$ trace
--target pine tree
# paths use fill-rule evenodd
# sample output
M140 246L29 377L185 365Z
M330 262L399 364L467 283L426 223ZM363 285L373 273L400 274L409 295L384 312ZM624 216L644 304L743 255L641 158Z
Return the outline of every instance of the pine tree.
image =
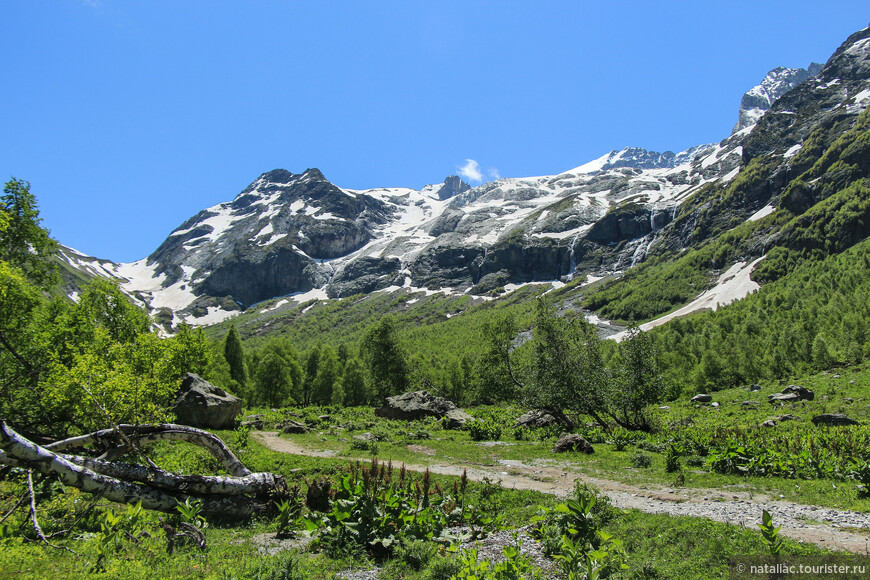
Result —
M316 376L312 384L312 391L311 396L312 400L315 404L326 405L333 403L333 392L340 377L340 369L337 357L335 352L328 344L320 352L318 368Z
M356 406L365 404L368 400L368 394L365 377L365 372L360 360L354 357L349 359L345 365L341 383L345 399L345 404L349 406Z
M224 344L224 357L229 365L231 378L235 380L243 389L247 381L247 373L244 361L244 352L241 341L234 325L231 325Z
M386 316L367 330L361 342L360 353L368 368L372 381L372 387L375 395L381 399L407 390L410 383L408 363L405 353L398 340L396 324L392 317Z
M321 346L318 344L309 351L306 359L305 368L305 375L301 391L302 395L302 405L311 405L313 397L314 381L318 374Z
M268 352L260 363L254 377L256 389L256 397L259 402L271 407L278 407L292 403L291 393L292 383L287 363L279 356L273 352Z

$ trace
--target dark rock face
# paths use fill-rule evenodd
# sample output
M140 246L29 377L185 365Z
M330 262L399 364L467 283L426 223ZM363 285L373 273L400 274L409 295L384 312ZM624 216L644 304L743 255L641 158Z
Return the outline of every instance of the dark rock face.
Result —
M777 99L743 143L743 160L745 164L755 157L777 150L783 150L803 142L807 135L819 124L857 116L857 111L849 112L847 107L838 107L850 97L860 92L870 74L870 47L863 41L870 36L870 27L850 36L834 53L816 77L800 84Z
M201 428L224 429L232 427L236 418L241 411L241 399L230 394L204 380L197 375L189 372L184 378L172 409L176 415L180 424Z
M591 444L578 434L562 433L553 448L553 453L558 453L571 451L575 451L587 454L594 453L594 449Z
M231 296L246 306L275 296L279 296L292 292L305 292L320 285L324 281L323 276L318 273L313 261L288 248L278 247L256 261L251 261L249 256L240 255L228 259L205 278L199 290L205 295Z
M398 277L402 265L398 258L361 257L351 262L335 275L328 286L327 293L330 298L339 298L362 293L368 293L394 285L401 285L401 281Z
M351 195L332 184L316 169L310 169L298 176L284 170L275 170L262 175L232 201L204 210L177 228L148 259L148 265L154 265L156 274L165 276L164 287L181 280L185 269L190 275L190 288L196 296L229 297L246 307L266 299L323 286L327 281L326 273L321 271L318 262L344 256L360 248L371 240L373 228L387 219L390 211L383 202L365 195Z
M485 249L477 246L464 247L449 245L438 245L424 250L410 266L411 275L418 286L435 287L443 287L470 286L475 282L479 267L485 253Z
M631 240L645 236L663 227L672 221L673 211L660 211L637 204L631 204L627 206L611 211L595 223L587 235L588 239L601 244L617 243L624 240Z
M504 241L498 243L485 254L478 272L478 279L489 274L505 271L510 273L510 282L515 283L549 280L556 280L570 272L571 262L570 249L556 244L550 240L524 237L511 237Z
M858 425L859 422L841 413L832 413L830 414L821 414L816 416L811 419L814 425L843 426Z
M462 212L452 208L448 208L433 222L428 231L429 235L436 237L449 233L454 232L459 224L466 215Z
M440 200L445 200L453 197L471 189L469 185L461 180L457 175L451 175L446 178L442 187L438 190L437 195Z
M515 423L515 427L540 428L548 426L556 422L555 417L543 410L537 409L527 412L518 418Z
M708 394L698 394L690 399L690 402L699 403L708 403L712 401L712 396Z
M457 428L472 420L472 416L458 408L449 400L432 395L427 391L415 391L387 398L385 405L375 410L377 416L389 419L404 420L416 420L431 416L431 417L446 418L449 424L449 428Z

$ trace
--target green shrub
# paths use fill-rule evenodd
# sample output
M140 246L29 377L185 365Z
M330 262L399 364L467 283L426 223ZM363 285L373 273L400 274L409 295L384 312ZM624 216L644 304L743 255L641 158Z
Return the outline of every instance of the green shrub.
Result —
M477 441L496 441L500 439L502 431L502 426L489 419L478 419L468 423L466 428L472 440Z
M641 450L637 450L632 456L631 460L632 464L636 468L648 468L652 465L652 460L651 456Z

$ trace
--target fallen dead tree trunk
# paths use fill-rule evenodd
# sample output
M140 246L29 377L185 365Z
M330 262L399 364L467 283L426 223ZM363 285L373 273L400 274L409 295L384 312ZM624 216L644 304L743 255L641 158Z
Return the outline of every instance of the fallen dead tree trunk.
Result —
M57 451L68 449L79 449L85 445L97 443L117 453L126 446L120 444L123 436L114 429L94 433L44 446L40 446L17 433L4 422L0 420L0 463L29 469L47 475L57 476L63 483L115 502L133 504L141 501L144 508L166 512L174 512L178 501L189 499L202 501L203 514L233 517L246 517L271 511L274 497L285 494L288 488L283 477L269 473L250 473L220 439L207 432L179 425L119 426L124 432L123 438L136 443L166 439L186 441L206 448L219 459L232 476L179 475L153 467L59 453Z
M121 424L114 428L99 431L45 445L45 449L57 452L80 448L92 444L106 450L100 458L113 461L132 451L129 446L160 441L184 441L201 447L210 453L231 475L239 477L252 474L229 449L220 438L206 431L187 426L175 424L141 425Z

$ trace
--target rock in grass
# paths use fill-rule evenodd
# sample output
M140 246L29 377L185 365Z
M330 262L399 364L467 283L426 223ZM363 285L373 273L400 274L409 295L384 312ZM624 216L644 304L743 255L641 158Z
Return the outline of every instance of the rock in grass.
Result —
M281 425L281 429L284 433L289 434L303 434L308 432L309 430L307 426L301 423L288 419Z
M800 401L801 399L799 395L794 393L780 393L776 394L768 395L768 402L772 404L783 403L792 403Z
M449 428L458 428L473 420L472 416L458 408L454 403L444 398L435 396L426 391L416 391L390 397L386 399L385 405L375 410L377 416L389 419L408 420L417 420L430 416L445 419L445 426Z
M814 398L814 391L799 385L790 385L781 391L784 394L796 394L802 400L807 400L812 401Z
M200 428L225 429L233 427L236 417L241 413L242 400L230 394L193 373L187 373L183 379L172 408L180 424Z
M767 427L775 427L779 423L788 421L799 420L797 416L790 414L785 414L780 416L774 417L769 417L760 425Z
M594 449L591 444L578 434L562 433L553 448L553 453L558 453L570 451L576 451L588 454L594 453Z
M546 427L556 422L556 418L543 409L534 409L520 416L515 423L515 427L538 428Z
M689 402L696 403L708 403L712 401L712 396L708 394L696 394Z
M814 425L843 426L858 425L859 422L841 413L831 413L827 414L821 414L816 416L811 419Z

